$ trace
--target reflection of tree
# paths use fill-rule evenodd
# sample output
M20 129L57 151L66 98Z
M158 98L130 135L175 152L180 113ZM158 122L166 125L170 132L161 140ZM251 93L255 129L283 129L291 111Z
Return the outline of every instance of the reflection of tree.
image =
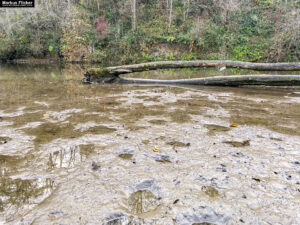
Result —
M32 200L37 198L44 199L49 196L52 192L55 186L54 181L48 178L44 179L27 180L17 179L12 179L4 176L0 176L0 211L4 211L7 207L11 206L15 206L19 207L24 204L30 204Z
M77 164L85 160L89 154L93 151L93 145L81 145L79 146L74 146L67 148L62 149L49 154L48 167L49 169L58 168L69 168L73 167Z

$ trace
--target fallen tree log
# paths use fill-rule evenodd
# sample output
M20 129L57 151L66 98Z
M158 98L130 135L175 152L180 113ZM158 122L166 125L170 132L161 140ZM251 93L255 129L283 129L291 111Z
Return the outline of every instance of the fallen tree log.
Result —
M136 79L121 78L119 75L124 74L158 69L179 68L210 67L225 67L249 69L256 70L287 71L300 70L300 62L288 63L255 63L234 61L222 60L217 61L209 60L198 60L196 61L163 61L129 65L92 69L88 70L85 75L84 83L124 83L153 84L177 84L200 85L236 86L249 85L287 86L300 85L300 75L252 75L230 76L223 76L203 78L191 79L169 80Z
M95 69L91 69L86 72L94 75L100 75L111 74L115 75L146 71L151 70L163 69L176 68L193 68L197 67L201 68L208 67L221 67L236 68L256 70L267 71L300 71L300 62L284 63L256 63L235 61L223 60L196 60L194 61L162 61L145 63L110 67Z
M148 84L171 85L195 85L218 86L234 86L255 85L278 86L300 86L300 75L241 75L208 77L204 78L187 79L169 80L142 79L128 78L123 78L118 75L111 75L93 76L88 73L83 81L85 83L98 83L102 84L107 83L133 84Z

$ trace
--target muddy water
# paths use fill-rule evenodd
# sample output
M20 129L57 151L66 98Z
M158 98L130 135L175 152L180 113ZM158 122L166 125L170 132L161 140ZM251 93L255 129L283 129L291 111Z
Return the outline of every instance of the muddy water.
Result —
M77 66L62 68L55 66L0 66L0 224L180 224L299 224L300 192L300 88L229 88L97 85L82 85L80 81L84 68ZM201 77L204 71L175 72L182 77ZM171 76L167 73L152 75L161 78ZM152 74L140 74L146 78Z

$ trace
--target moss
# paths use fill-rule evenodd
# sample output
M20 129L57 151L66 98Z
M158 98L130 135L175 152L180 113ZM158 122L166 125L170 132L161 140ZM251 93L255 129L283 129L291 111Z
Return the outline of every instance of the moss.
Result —
M108 70L104 68L95 68L91 69L87 72L88 74L97 78L107 76L109 74L109 70Z

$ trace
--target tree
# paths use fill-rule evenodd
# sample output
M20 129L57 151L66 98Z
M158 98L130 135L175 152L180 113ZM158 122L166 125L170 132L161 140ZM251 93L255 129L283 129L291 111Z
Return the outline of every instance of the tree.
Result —
M172 20L173 6L173 0L170 0L169 5L169 23L168 26L170 30L172 24Z
M131 0L131 4L132 16L132 31L135 32L136 28L136 0Z

